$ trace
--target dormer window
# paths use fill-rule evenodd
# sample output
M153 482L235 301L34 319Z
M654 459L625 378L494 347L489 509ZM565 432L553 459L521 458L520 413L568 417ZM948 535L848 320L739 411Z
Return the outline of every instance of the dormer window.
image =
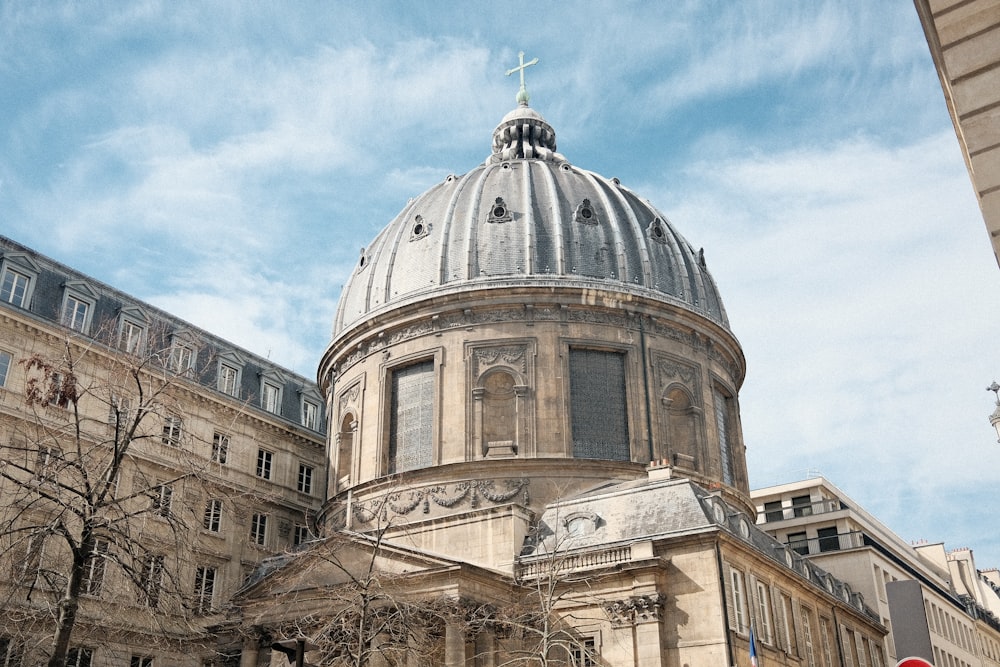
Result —
M21 308L29 308L33 289L39 270L38 265L27 255L23 253L6 253L0 262L0 301Z
M67 281L64 285L65 291L61 311L61 323L72 330L82 333L88 333L98 295L96 291L82 281Z
M218 386L219 390L226 394L233 396L239 396L239 382L241 368L224 361L220 361L219 365L218 380Z
M118 341L119 348L128 354L138 355L143 353L145 349L147 324L147 318L138 308L129 308L122 311L119 322Z
M271 413L280 414L281 398L281 388L278 386L267 381L263 381L261 391L261 403L263 409Z

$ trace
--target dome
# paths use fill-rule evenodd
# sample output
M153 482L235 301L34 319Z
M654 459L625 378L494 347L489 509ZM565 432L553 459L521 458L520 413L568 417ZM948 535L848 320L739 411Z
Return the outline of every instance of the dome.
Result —
M687 309L729 328L723 305L700 250L695 250L657 209L617 181L574 166L556 151L555 130L534 110L523 103L504 117L493 133L492 153L484 163L462 176L451 176L414 199L363 251L343 292L333 328L334 339L375 315L414 302L463 291L528 286L552 286L610 290L649 298Z

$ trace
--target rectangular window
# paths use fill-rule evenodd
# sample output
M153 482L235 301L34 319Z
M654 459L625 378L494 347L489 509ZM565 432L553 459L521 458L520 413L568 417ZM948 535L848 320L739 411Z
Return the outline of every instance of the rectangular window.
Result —
M772 645L774 641L772 625L770 596L768 587L762 581L756 581L756 586L757 596L756 595L758 625L757 631L761 640L768 645Z
M811 499L807 494L803 496L793 497L792 502L793 513L795 517L803 517L812 515L813 511Z
M206 503L203 521L203 527L207 530L214 533L220 532L221 524L222 500L218 499L209 499Z
M55 447L45 446L43 445L38 448L36 457L35 478L40 481L53 481L56 479L61 455L61 451Z
M214 432L213 439L211 460L224 465L227 461L230 438L228 435L217 432Z
M167 445L174 446L178 446L180 442L182 427L182 422L179 416L171 415L164 418L162 429L162 442Z
M23 646L13 638L5 636L0 636L0 667L21 667L23 655Z
M103 585L106 563L106 558L109 551L109 543L105 540L99 540L95 545L95 554L86 562L82 588L82 592L88 595L99 596Z
M154 667L153 657L148 656L132 655L130 659L130 667Z
M90 648L70 648L67 654L66 667L91 667L92 665L94 651Z
M840 549L840 541L837 526L829 527L817 529L818 543L820 552L836 551Z
M766 502L764 505L765 515L765 522L780 521L784 518L781 500L777 501Z
M806 532L788 533L788 545L791 550L801 555L809 555L809 549Z
M280 388L268 382L262 382L261 404L263 409L274 414L280 414Z
M788 651L792 655L798 655L797 636L795 625L795 617L793 611L791 596L780 592L779 597L780 613L785 636L784 637Z
M196 612L200 614L206 614L211 612L213 608L215 583L216 579L216 568L200 566L196 568L195 577L195 589L194 593L195 597Z
M24 561L21 567L21 571L24 576L25 582L29 584L35 580L40 568L44 550L44 546L45 536L41 534L34 534L29 537L27 542Z
M218 386L219 390L229 395L239 397L239 369L234 366L224 363L220 363L219 370L219 382Z
M723 482L733 484L732 438L733 439L731 398L715 387L713 394L716 426L718 433L720 457Z
M163 517L168 517L171 515L172 497L172 489L169 485L163 484L151 488L151 495L153 503L153 508L155 513Z
M272 476L272 469L273 453L267 450L259 449L258 453L256 471L256 475L261 478L266 480L270 480Z
M807 667L817 667L814 650L812 621L813 615L811 610L803 606L804 607L800 607L802 631L804 647L804 652L807 663Z
M141 597L140 601L147 606L157 608L160 597L164 564L164 556L161 554L147 554L145 558L139 580Z
M409 366L393 370L391 380L389 451L388 472L395 473L433 466L434 360L428 360Z
M119 342L120 349L129 354L137 355L142 352L145 333L145 329L138 324L130 320L122 320Z
M30 280L28 276L9 268L5 268L0 286L0 301L22 308L26 307L26 297Z
M12 355L6 351L0 350L0 387L6 386L7 379L12 361ZM1 663L0 667L2 667Z
M296 524L293 529L293 546L298 546L310 540L310 534L308 528L304 525L300 524Z
M823 617L819 617L823 662L823 667L833 667L833 657L832 648L834 644L834 640L832 637L832 624L829 619Z
M313 467L300 463L299 466L298 479L298 483L297 487L298 491L307 494L311 493L313 473Z
M125 430L128 426L130 415L130 399L114 395L112 395L108 403L108 425L113 433L119 433Z
M570 647L571 658L573 667L593 667L597 665L596 658L597 654L596 649L596 637L585 637Z
M170 359L170 367L173 372L179 374L185 374L192 368L194 355L191 347L176 342L171 348Z
M257 513L252 516L250 532L250 539L251 543L260 546L266 545L266 532L268 515Z
M310 401L303 401L302 406L302 426L311 430L318 430L319 425L318 421L319 410L318 405Z
M85 332L87 323L87 317L89 312L90 304L74 295L68 293L65 298L62 314L62 324L73 330L81 332Z
M730 619L730 624L731 628L740 634L747 634L749 626L749 622L747 610L746 592L744 585L744 577L743 572L735 568L730 568L729 573L729 577L732 613Z
M569 354L571 430L572 436L573 457L580 458L627 461L631 460L630 441L627 416L625 357L624 353L584 349L570 349Z

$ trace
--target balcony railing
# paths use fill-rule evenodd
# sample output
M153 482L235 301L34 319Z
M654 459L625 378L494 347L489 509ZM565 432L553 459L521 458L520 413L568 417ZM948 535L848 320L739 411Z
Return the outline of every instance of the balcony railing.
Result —
M845 508L838 499L825 499L806 503L795 503L779 507L769 507L765 505L764 509L758 512L758 523L767 523L808 516L817 515L840 510Z
M789 534L788 547L801 555L810 555L852 549L864 546L867 543L863 532L858 531L843 533L838 533L807 538L796 538Z

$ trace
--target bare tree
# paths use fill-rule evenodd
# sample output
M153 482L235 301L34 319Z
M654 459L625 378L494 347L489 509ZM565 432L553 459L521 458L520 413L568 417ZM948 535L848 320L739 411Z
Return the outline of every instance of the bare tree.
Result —
M124 637L135 628L146 628L147 639L169 642L200 632L195 616L201 601L182 591L179 583L192 530L203 521L196 513L176 508L175 497L195 492L204 481L198 457L191 456L181 430L183 381L173 370L166 336L150 335L148 345L131 345L123 351L110 335L100 339L67 338L49 355L36 353L23 360L24 381L23 402L9 420L11 437L0 445L0 553L11 565L11 581L0 606L8 629L14 622L30 636L48 630L49 640L35 642L52 667L65 665L77 628L93 625L81 611L104 590L120 585L119 593L135 607L101 622L102 635Z

